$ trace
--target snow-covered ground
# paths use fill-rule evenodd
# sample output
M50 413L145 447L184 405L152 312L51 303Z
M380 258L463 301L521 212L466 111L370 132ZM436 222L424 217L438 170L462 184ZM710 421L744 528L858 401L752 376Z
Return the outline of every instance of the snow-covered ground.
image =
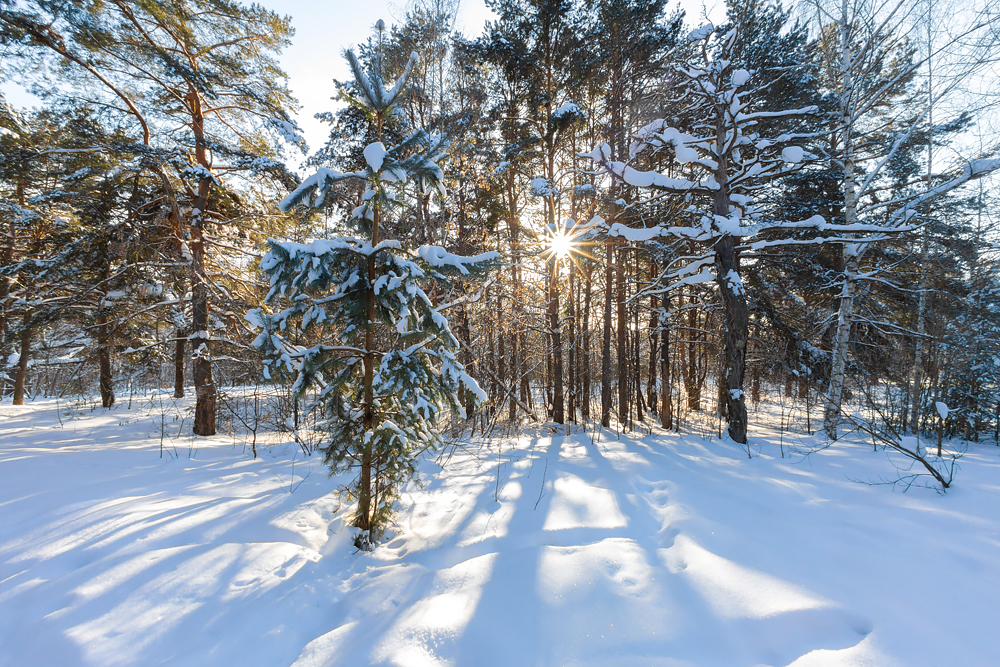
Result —
M0 405L0 666L214 665L319 667L329 665L769 665L1000 665L996 612L1000 586L1000 448L976 444L965 458L954 489L942 496L924 488L904 493L855 481L896 476L892 461L869 446L840 445L809 456L780 454L777 433L753 431L754 459L730 444L699 435L544 434L458 448L423 466L423 486L412 485L404 496L395 535L371 554L353 553L345 523L350 511L331 493L345 478L328 478L318 457L304 458L293 444L265 447L256 461L230 438L170 438L188 427L146 404L107 411L42 400L23 408ZM796 436L793 445L818 444Z

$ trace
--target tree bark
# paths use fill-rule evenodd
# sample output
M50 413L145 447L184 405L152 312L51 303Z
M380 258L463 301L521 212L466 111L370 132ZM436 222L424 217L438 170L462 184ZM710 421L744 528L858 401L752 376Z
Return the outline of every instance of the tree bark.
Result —
M747 444L747 413L743 388L749 317L746 296L740 281L733 237L726 235L715 244L715 259L718 284L724 305L724 347L726 391L725 404L729 435L736 443Z
M175 333L174 368L174 398L184 398L185 374L185 351L187 339L187 333L179 329Z
M556 424L565 424L564 405L562 346L561 327L559 312L558 275L558 258L554 256L550 261L549 295L548 312L552 346L552 419Z
M373 388L375 351L374 330L376 297L374 287L376 276L375 257L372 253L366 260L367 284L365 295L366 317L363 365L364 378L363 393L363 423L364 435L367 439L362 445L362 455L358 494L358 508L354 526L363 531L371 531L373 527L372 496L373 443L371 437L375 422ZM373 218L371 247L375 248L379 244L380 209L375 206Z
M701 384L698 374L697 344L698 340L697 328L699 323L698 313L694 308L694 297L689 295L688 306L688 324L686 370L684 374L684 380L688 409L694 411L701 411Z
M24 405L26 375L30 353L31 337L31 317L30 310L24 313L23 324L23 328L20 335L20 354L14 383L12 405Z
M98 321L98 351L99 373L99 389L102 400L102 407L107 409L113 407L115 399L111 361L108 325L107 316L101 315Z
M926 325L926 296L929 285L927 260L929 246L926 226L922 231L922 247L919 266L921 270L920 291L918 302L918 312L917 335L915 343L915 356L912 371L913 379L911 401L913 418L911 422L911 433L915 435L919 430L919 417L921 413L921 397L924 374L924 356L926 345L925 335ZM931 4L928 0L928 13L926 22L928 57L927 63L928 73L928 116L927 161L925 179L925 188L930 191L932 184L934 126L933 121L933 59L930 54L933 48L932 37ZM931 213L931 205L929 201L926 205L926 214L929 219ZM940 433L939 435L939 457L940 455Z
M110 350L110 333L108 325L109 321L107 316L104 312L100 312L98 319L97 337L98 347L99 377L99 389L102 400L102 407L106 409L113 407L115 400ZM111 274L111 270L106 237L102 235L100 249L100 279L105 290ZM103 311L105 304L103 300L99 307Z
M569 276L569 295L568 304L569 328L570 336L567 353L568 360L568 372L567 385L568 389L567 408L568 420L576 424L576 417L578 390L578 341L577 298L575 268L571 260L567 265Z
M107 342L101 344L98 352L99 360L99 385L102 402L102 407L107 408L114 407L115 399L110 353Z
M580 353L582 364L582 373L580 397L581 412L583 419L590 419L590 404L592 379L591 374L591 357L590 353L591 333L589 325L589 318L592 300L592 267L588 267L585 284L582 326L582 333L583 345Z
M671 383L671 362L669 352L670 343L667 316L669 309L669 297L663 296L663 312L659 320L660 332L660 417L661 425L665 430L673 427Z
M10 349L8 338L8 299L10 291L10 278L5 275L0 278L0 400L6 395L7 383L8 350ZM6 240L0 260L0 266L6 267L11 264L13 260L16 238L15 216L10 216L8 229L6 235ZM24 205L25 196L23 184L17 183L17 199L20 206Z
M824 410L824 429L831 440L837 440L846 363L846 351L848 347L853 316L853 303L855 292L855 281L858 270L858 259L856 255L847 256L840 302L838 320L834 349L832 354L831 377Z
M618 391L618 420L620 424L624 425L628 422L631 411L630 406L629 359L627 341L628 326L626 315L625 292L625 272L623 250L619 247L617 255L618 262L616 268L617 356L616 354Z
M842 251L844 263L843 283L839 306L837 330L832 353L830 382L824 409L824 429L830 439L835 440L838 434L847 350L853 319L853 305L855 293L855 282L859 266L859 247L854 244L844 244ZM848 19L848 0L843 0L841 15L839 20L841 52L840 70L843 76L843 89L840 94L840 121L843 127L844 223L849 226L857 221L856 180L852 135L853 55L851 44L852 23Z
M741 279L735 239L730 235L724 235L714 244L716 277L724 307L724 327L725 401L719 404L725 406L725 417L728 422L728 432L733 441L742 444L747 444L747 413L743 389L744 383L746 349L748 339L749 317L746 295ZM714 214L724 218L730 215L730 205L728 175L728 156L723 150L727 140L724 114L719 114L716 125L716 150L718 165L716 172L716 180L719 186L714 198Z
M659 324L659 300L655 295L651 295L650 300L651 310L649 324L649 354L647 396L647 404L652 412L657 412L656 390L657 377L659 338L660 329ZM656 267L655 262L650 262L650 279L652 283L656 278Z
M605 275L605 294L602 351L601 423L605 428L610 427L610 415L612 407L611 376L611 325L614 271L613 266L613 241L608 237L605 241L606 252Z
M206 268L206 253L204 239L204 214L207 210L212 180L206 174L199 181L191 218L190 233L192 261L192 303L193 377L196 394L196 401L193 431L197 436L213 436L216 432L216 406L217 394L212 375L212 365L209 345L210 335L209 329L210 301ZM195 140L195 157L197 164L205 170L210 171L207 142L205 137L200 95L193 90L187 95L193 120L191 125Z

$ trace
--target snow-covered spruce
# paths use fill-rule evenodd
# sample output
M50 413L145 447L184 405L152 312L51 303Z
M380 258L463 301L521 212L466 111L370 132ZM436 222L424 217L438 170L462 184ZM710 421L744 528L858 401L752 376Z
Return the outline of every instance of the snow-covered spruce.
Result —
M317 397L308 407L328 435L324 450L327 462L334 471L355 467L360 470L353 491L358 500L358 546L367 547L377 540L390 517L399 489L414 473L420 454L441 442L434 423L444 410L463 415L462 400L477 406L486 396L454 356L459 345L444 314L436 307L423 288L430 282L447 282L454 277L466 278L486 270L499 256L493 252L465 258L431 245L409 253L398 240L380 240L380 221L409 201L415 187L420 196L433 188L444 198L441 141L418 129L398 145L386 146L379 139L363 149L367 169L344 173L322 168L281 201L283 211L298 205L321 207L342 180L362 181L366 187L362 204L353 209L349 222L364 238L345 237L302 244L272 241L260 267L271 280L267 303L287 305L273 313L252 310L248 319L262 330L253 345L269 357L264 372L273 378L278 373L294 376L293 392L300 398L313 391ZM392 89L386 91L378 60L366 69L349 50L346 55L355 77L353 104L365 110L377 134L403 91L415 54ZM310 346L296 345L293 340L315 341Z

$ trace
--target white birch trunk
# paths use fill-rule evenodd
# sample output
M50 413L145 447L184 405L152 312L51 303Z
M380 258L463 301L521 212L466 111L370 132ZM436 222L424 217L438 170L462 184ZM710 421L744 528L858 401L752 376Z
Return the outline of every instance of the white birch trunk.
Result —
M910 400L911 404L909 431L915 435L919 432L921 415L921 397L924 374L923 370L926 345L925 335L926 329L926 295L929 284L927 272L928 240L928 233L925 226L923 233L923 239L919 266L921 271L920 290L918 305L917 337L915 343L915 355L912 370L912 379ZM928 57L927 61L928 73L928 128L926 187L929 192L932 186L933 134L933 102L932 35L931 18L932 1L928 0L928 10L926 20ZM926 213L929 217L931 210L931 203L929 199L926 205Z
M831 371L824 412L824 428L829 438L835 441L840 418L846 363L846 356L854 314L855 283L858 269L860 248L855 244L845 244L843 250L844 266L843 285L840 299L837 330L832 353ZM852 108L853 88L853 60L851 48L851 24L848 17L848 1L843 0L840 19L841 59L840 63L843 85L840 96L840 108L843 137L844 203L844 224L854 224L857 220L857 204L852 130L853 120Z
M845 247L845 266L838 318L837 333L835 338L830 380L824 412L824 428L829 438L833 440L837 439L846 364L846 352L850 342L850 335L854 311L853 307L856 290L856 279L859 263L856 244ZM849 251L855 253L848 256Z

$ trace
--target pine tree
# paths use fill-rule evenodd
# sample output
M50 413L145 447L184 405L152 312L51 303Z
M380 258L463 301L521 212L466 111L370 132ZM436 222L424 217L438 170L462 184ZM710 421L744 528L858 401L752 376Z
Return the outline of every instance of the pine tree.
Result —
M400 241L382 238L383 222L410 199L434 190L444 197L441 140L419 129L395 145L383 146L382 126L400 101L415 55L391 90L385 87L380 50L366 68L351 50L345 53L355 79L351 87L342 87L342 98L366 114L376 139L364 148L365 169L344 173L322 168L304 182L280 204L284 211L298 205L318 207L337 195L338 184L354 181L366 186L362 203L353 209L348 223L367 239L348 236L305 244L272 242L260 266L272 281L268 301L288 298L290 306L271 315L253 314L254 320L265 329L254 345L274 358L269 367L296 375L293 391L301 398L310 390L317 392L312 407L327 434L326 461L333 470L360 468L353 490L359 504L354 524L359 530L356 545L369 549L385 528L401 485L413 475L419 455L442 441L434 423L445 409L461 415L460 392L464 388L483 401L486 396L455 357L458 343L441 308L434 305L425 290L426 283L482 271L497 257L496 252L461 258L435 246L422 246L411 254ZM288 339L295 330L323 341L310 347L295 346Z
M212 375L213 296L224 289L213 278L215 257L226 244L215 243L225 232L227 220L220 213L220 191L237 181L269 174L281 179L288 176L286 167L278 160L280 139L305 147L288 112L293 101L275 57L292 35L289 20L257 5L247 6L232 0L90 0L68 3L63 0L33 0L15 5L0 3L0 26L12 54L25 56L16 63L26 80L47 67L61 84L37 92L47 96L72 96L100 103L105 111L117 116L136 142L148 148L146 168L159 178L169 208L180 261L187 263L191 313L188 335L192 348L196 401L193 433L203 436L215 434L217 389Z
M691 226L661 226L637 231L617 222L608 233L632 241L645 241L663 236L696 243L706 251L665 275L667 291L686 284L715 281L723 304L724 370L720 399L733 441L746 444L747 416L743 387L749 324L747 296L741 275L740 253L747 250L746 238L768 226L784 226L754 204L753 194L769 182L797 171L805 153L793 143L802 139L793 132L784 131L770 139L762 125L780 118L787 123L814 110L812 108L773 110L765 106L762 93L770 83L763 75L758 80L734 58L741 27L738 23L722 33L709 24L692 32L690 38L695 49L690 58L675 65L688 114L682 131L661 118L640 130L628 152L633 159L644 154L665 157L683 176L678 178L653 171L639 171L622 161L613 160L611 147L602 144L591 155L618 182L682 196L692 203L683 209Z

